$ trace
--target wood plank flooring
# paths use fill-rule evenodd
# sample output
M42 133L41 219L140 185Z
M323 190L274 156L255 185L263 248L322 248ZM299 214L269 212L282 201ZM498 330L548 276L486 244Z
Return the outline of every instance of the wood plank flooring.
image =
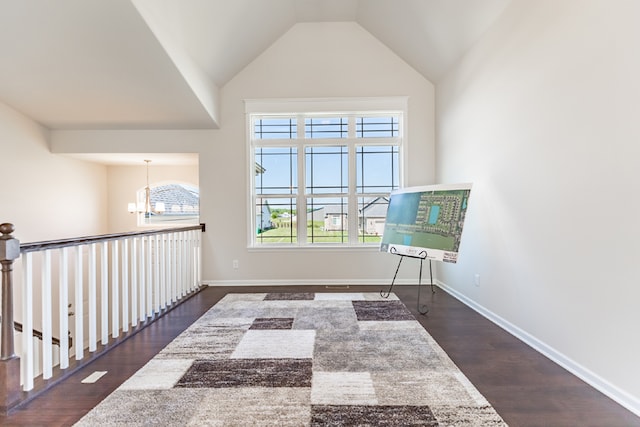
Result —
M510 426L574 426L625 427L640 426L640 418L608 398L464 305L439 288L434 295L425 287L422 296L429 306L429 312L425 317L416 313L417 288L413 286L397 286L394 291L470 380L490 402ZM305 291L310 292L379 291L380 287L357 286L344 289L305 286L301 287L209 287L135 335L41 395L14 410L7 416L0 416L0 426L68 426L73 424L141 367L168 343L229 292ZM94 384L82 384L81 381L95 371L109 371L106 375Z

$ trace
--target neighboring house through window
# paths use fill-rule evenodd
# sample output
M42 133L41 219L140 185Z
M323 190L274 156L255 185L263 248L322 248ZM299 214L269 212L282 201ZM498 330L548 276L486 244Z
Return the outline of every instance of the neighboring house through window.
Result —
M406 98L374 98L376 99L246 101L251 177L250 206L251 247L336 245L359 246L378 244L381 238L390 192L401 187L403 132L406 109Z
M150 214L143 213L139 215L139 221L140 225L168 225L199 224L199 188L194 186L181 183L167 183L160 185L154 185L150 186L150 199L153 212ZM143 189L138 192L138 200L144 201L145 195L145 190Z

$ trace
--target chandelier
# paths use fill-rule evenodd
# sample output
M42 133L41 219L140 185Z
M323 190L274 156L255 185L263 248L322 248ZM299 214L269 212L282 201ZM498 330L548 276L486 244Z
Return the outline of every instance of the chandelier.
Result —
M128 203L128 212L131 213L144 214L145 218L149 218L153 214L163 214L165 211L165 207L163 202L156 202L154 207L151 203L151 190L149 184L149 164L152 160L143 160L146 164L146 185L144 189L144 201L132 202Z

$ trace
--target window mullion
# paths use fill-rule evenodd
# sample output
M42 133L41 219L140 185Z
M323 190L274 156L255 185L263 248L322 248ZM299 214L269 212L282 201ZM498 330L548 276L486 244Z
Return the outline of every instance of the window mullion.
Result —
M356 139L356 116L354 115L349 115L348 118L348 140L351 141Z
M348 194L347 198L348 206L348 242L350 246L358 243L358 209L356 189L357 184L356 151L356 115L348 115L348 137L347 141L348 147L348 170L349 174L348 181Z
M297 220L297 227L298 245L307 244L307 204L306 185L305 148L305 139L304 116L300 114L297 118L297 150L298 182L297 205L297 210L296 214Z
M356 146L355 139L350 139L348 142L348 169L349 173L348 202L348 241L350 245L354 245L358 243L358 236L359 232L358 227L358 204L356 187L357 185L356 160Z

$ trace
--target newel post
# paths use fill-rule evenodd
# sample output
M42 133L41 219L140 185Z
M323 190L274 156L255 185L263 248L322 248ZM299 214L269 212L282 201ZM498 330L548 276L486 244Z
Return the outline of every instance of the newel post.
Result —
M13 224L3 223L0 227L0 261L2 269L2 295L1 318L0 365L0 411L5 413L19 401L20 395L20 358L14 354L13 309L13 293L12 272L13 261L20 256L20 242L11 236L15 228Z

